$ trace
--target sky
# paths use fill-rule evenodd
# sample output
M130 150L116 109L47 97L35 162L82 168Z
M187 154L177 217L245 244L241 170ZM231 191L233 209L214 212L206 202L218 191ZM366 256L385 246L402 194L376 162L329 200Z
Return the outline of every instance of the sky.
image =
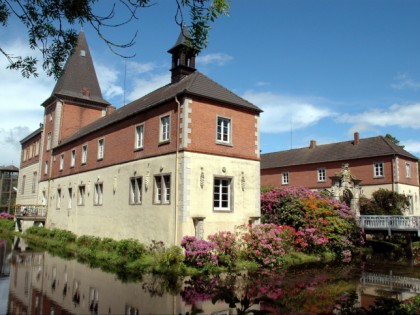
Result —
M309 146L311 139L320 144L352 140L356 130L364 138L390 134L399 140L408 152L420 157L420 1L412 0L232 0L229 16L221 16L211 27L207 46L197 58L196 69L263 110L260 121L260 138L261 152L265 153ZM137 31L136 45L121 52L126 55L136 54L133 58L125 59L111 52L89 25L83 27L92 55L104 98L118 108L170 82L170 67L171 57L167 52L175 43L180 31L174 20L176 5L174 0L157 0L155 4L140 11L137 20L118 29L103 30L105 34L114 41L126 42ZM38 78L25 79L17 72L6 69L7 60L0 56L0 165L20 165L20 140L38 128L43 118L42 104L51 94L56 82L41 71ZM12 20L6 27L0 26L0 48L12 54L38 54L28 48L25 28Z

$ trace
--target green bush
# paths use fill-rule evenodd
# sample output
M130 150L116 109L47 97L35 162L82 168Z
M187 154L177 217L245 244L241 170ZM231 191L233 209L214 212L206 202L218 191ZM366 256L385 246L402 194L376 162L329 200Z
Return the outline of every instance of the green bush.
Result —
M11 220L5 219L1 219L0 222L0 232L10 232L14 231L15 227L15 222Z
M79 247L84 247L88 248L92 250L97 250L100 246L101 242L101 238L93 236L90 236L84 235L79 237L78 236L76 243Z
M132 261L141 258L142 256L146 251L146 249L144 245L133 239L128 239L126 240L122 240L118 241L118 244L116 249L118 254L125 256L127 259Z
M408 208L410 204L408 199L405 195L392 191L385 189L379 189L373 193L371 199L361 199L360 204L360 213L363 215L403 215Z

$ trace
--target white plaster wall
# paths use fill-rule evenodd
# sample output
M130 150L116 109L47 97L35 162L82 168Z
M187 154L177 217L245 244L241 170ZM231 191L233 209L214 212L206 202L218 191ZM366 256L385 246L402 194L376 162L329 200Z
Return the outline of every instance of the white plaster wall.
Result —
M40 195L43 189L49 190L48 206L47 227L65 229L72 231L78 235L93 235L101 237L110 237L116 239L126 239L133 238L147 244L152 240L161 240L168 244L173 244L175 230L174 226L175 210L174 202L175 172L175 155L168 155L151 159L145 159L61 178L52 180L49 189L47 183L43 182L40 188ZM171 174L171 197L170 204L160 205L153 204L154 188L154 176L160 174ZM129 198L130 178L136 176L143 176L142 195L142 205L129 205ZM103 182L103 206L94 205L94 186L96 182ZM85 185L86 194L85 205L81 206L77 205L79 185ZM61 188L62 195L61 208L57 210L57 188ZM72 186L72 208L68 208L69 201L68 190Z
M39 163L35 163L22 168L21 168L19 172L16 202L17 205L36 205L37 203L38 183L40 175L39 172ZM35 185L35 193L32 192L32 188L34 177L34 172L37 172L37 179ZM24 192L22 195L22 183L24 174L26 176L25 183Z
M192 217L205 217L204 222L204 238L219 231L234 231L235 227L244 224L248 224L251 217L260 217L260 162L226 157L222 157L193 153L185 153L182 158L183 162L183 168L180 177L180 194L184 197L180 198L179 218L182 228L179 234L179 238L185 235L195 235L195 230ZM233 198L233 210L228 212L216 211L213 210L213 188L215 176L220 177L228 177L232 178L233 184L231 197Z
M420 204L419 187L417 186L402 184L397 184L396 187L396 192L403 194L407 196L411 195L413 198L413 215L420 215Z

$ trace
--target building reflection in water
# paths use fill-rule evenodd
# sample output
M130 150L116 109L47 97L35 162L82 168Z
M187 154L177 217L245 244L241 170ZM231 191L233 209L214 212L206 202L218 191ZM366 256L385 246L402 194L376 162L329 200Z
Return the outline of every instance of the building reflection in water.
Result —
M27 249L23 251L14 250L10 263L10 282L8 308L8 314L52 314L57 315L76 314L185 314L191 311L191 306L185 305L179 295L166 294L158 285L152 275L144 275L141 283L125 283L116 278L115 274L105 272L99 269L93 269L74 260L67 260L52 255L47 252L35 252ZM205 310L215 314L230 314L225 304L220 304L213 305L209 300ZM24 241L20 240L18 246L25 248Z
M404 300L420 294L420 280L416 276L387 273L367 268L362 272L348 267L349 272L337 272L336 278L323 270L304 271L300 274L291 275L286 273L267 274L210 276L185 279L158 278L151 275L143 275L140 282L123 282L114 274L95 269L74 260L66 260L44 252L30 251L23 240L16 240L10 260L10 279L8 305L8 314L125 314L133 315L140 314L197 314L201 313L219 315L244 314L253 310L265 311L271 313L299 314L311 309L318 303L318 311L326 311L322 307L335 305L334 299L338 298L342 292L336 292L327 300L321 301L316 290L320 287L319 293L324 294L329 282L337 284L337 278L358 293L359 306L367 308L374 303L375 297L386 296ZM9 274L9 267L5 262L6 253L1 250L2 273ZM293 300L297 305L292 305Z

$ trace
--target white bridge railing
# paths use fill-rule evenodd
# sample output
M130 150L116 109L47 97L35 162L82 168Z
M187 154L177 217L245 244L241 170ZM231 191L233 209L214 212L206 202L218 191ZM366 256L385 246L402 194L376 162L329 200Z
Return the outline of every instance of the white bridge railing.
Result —
M420 216L395 216L373 215L362 215L358 217L358 221L360 228L364 231L387 231L390 236L392 231L397 231L401 232L404 231L408 232L413 231L418 233L418 236L420 236Z
M396 289L404 290L417 293L420 293L420 279L416 278L411 278L407 277L382 274L364 272L360 280L361 284L366 285L370 284L377 285L385 286L389 288Z

